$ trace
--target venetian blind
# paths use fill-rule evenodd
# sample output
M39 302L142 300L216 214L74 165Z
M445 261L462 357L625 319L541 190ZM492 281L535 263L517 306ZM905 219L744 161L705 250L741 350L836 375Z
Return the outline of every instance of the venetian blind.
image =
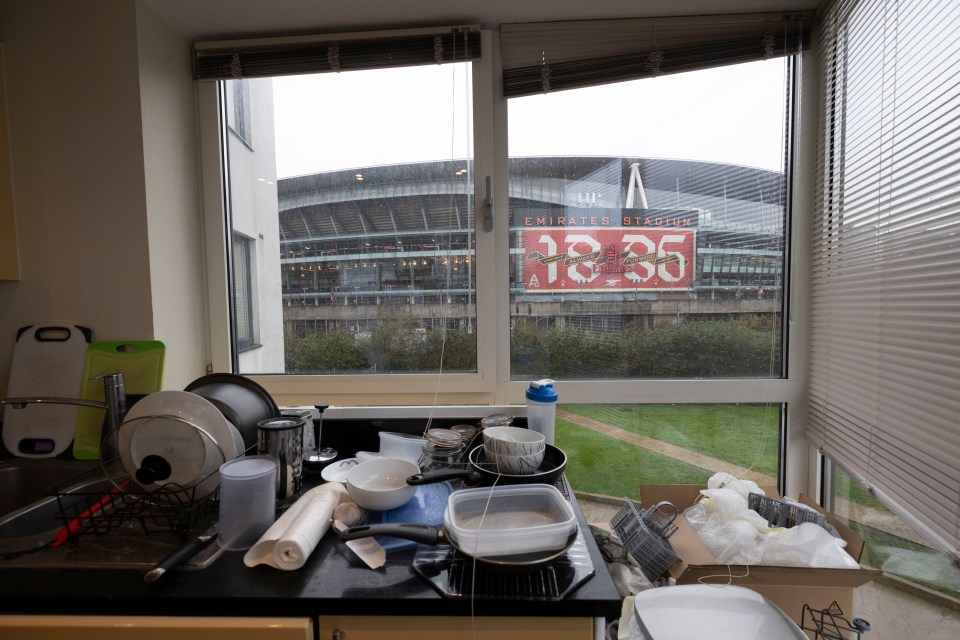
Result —
M199 43L194 46L194 76L199 79L216 80L344 71L469 61L479 59L481 51L479 27L459 26L376 33L363 33Z
M808 439L916 528L938 548L957 560L960 525L960 202L960 50L960 3L935 0L857 2L837 1L824 16L818 49L822 84L812 280L812 339Z
M812 13L779 13L739 15L507 24L501 26L501 41L504 95L510 97L583 87L792 55L808 47L813 21Z

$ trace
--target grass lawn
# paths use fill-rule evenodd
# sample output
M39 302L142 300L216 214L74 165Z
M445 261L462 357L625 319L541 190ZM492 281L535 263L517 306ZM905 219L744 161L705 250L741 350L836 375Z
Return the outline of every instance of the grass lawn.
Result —
M617 497L639 498L638 488L640 484L698 484L705 483L711 472L635 446L558 419L556 430L556 444L567 453L568 460L565 472L571 485L575 490Z
M759 405L644 405L625 404L618 405L580 404L576 405L561 405L560 409L638 434L679 446L692 451L717 458L776 477L778 465L779 423L779 408Z

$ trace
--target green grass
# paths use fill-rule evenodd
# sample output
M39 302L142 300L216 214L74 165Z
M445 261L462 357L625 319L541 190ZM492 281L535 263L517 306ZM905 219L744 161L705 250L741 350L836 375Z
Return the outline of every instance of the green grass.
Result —
M650 437L699 453L717 458L776 477L778 465L779 408L759 405L611 405L584 404L580 405L560 405L561 409L640 435Z
M706 482L711 473L702 469L589 430L562 420L557 420L556 444L567 453L568 459L566 474L571 485L575 490L618 497L639 498L639 484L701 484Z

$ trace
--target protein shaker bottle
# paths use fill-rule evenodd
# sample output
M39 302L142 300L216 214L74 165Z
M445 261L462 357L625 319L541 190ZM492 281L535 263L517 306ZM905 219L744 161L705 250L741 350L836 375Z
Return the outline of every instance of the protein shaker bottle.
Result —
M559 396L553 386L555 381L548 379L531 382L526 394L527 422L528 428L543 434L547 444L554 445L556 404Z

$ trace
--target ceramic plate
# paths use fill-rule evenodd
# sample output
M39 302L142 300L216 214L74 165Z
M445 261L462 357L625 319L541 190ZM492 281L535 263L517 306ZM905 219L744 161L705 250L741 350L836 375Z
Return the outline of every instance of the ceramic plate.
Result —
M348 458L335 461L324 467L321 473L321 477L328 482L345 482L348 472L360 462L355 458Z

